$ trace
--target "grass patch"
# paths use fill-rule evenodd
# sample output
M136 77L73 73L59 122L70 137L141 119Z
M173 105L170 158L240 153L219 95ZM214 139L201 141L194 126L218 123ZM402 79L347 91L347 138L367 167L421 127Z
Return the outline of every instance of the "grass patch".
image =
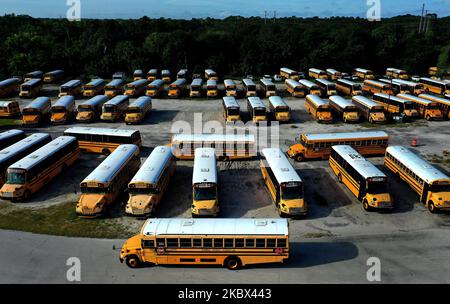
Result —
M44 208L36 209L15 206L10 203L4 203L0 204L0 229L17 230L43 234L57 235L77 237L106 238L125 238L130 237L133 233L127 230L122 224L118 223L116 219L110 218L87 219L79 218L75 213L75 202L70 202Z
M21 125L21 120L8 118L3 118L1 119L0 120L0 129L3 129L12 127L16 127Z
M367 121L364 122L360 124L360 126L368 128L376 128L380 129L389 128L402 128L415 127L428 126L427 122L425 121L417 121L402 123L390 123L376 124L372 124Z

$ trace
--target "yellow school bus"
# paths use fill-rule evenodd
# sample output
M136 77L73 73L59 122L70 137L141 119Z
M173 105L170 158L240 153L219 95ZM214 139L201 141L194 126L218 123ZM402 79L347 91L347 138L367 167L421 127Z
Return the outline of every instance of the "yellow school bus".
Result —
M51 141L51 135L44 133L35 133L23 139L22 139L15 143L6 147L0 151L0 188L5 183L6 179L6 174L7 168L13 164Z
M321 79L317 78L315 80L317 84L320 88L322 97L326 97L334 95L337 95L336 87L336 83L333 82L326 79Z
M428 120L442 120L443 116L441 111L437 103L426 99L409 94L398 94L397 97L403 99L407 100L413 103L414 108L418 111L419 116Z
M103 104L101 117L100 115L101 120L106 121L114 122L124 117L125 113L126 110L129 104L129 96L125 95L118 95L110 100Z
M394 209L393 199L388 190L388 185L387 176L374 165L363 157L354 149L348 145L333 145L331 149L329 160L329 164L333 172L337 177L338 181L343 184L362 202L364 210L369 211L375 209Z
M328 78L328 74L323 70L315 68L310 68L308 71L308 75L310 78L317 79L326 79Z
M240 111L240 107L238 103L234 97L229 96L225 96L222 101L223 111L223 115L226 123L227 122L231 122L240 121L241 119Z
M260 80L261 84L262 92L265 98L276 95L276 87L274 83L269 79L262 79Z
M129 105L126 111L125 118L126 125L127 124L135 124L139 123L151 112L152 106L152 101L150 97L146 96L141 96Z
M250 97L257 96L257 88L255 83L250 79L243 79L242 82L245 94L246 97Z
M210 69L206 69L205 72L205 78L206 80L210 80L210 79L218 81L219 79L218 75L214 70Z
M52 106L50 110L50 120L52 124L65 124L71 122L75 115L75 100L73 96L63 96L56 101Z
M157 97L164 89L164 81L160 79L156 79L151 82L151 83L147 85L146 90L146 95L150 97Z
M267 111L266 107L262 101L259 97L248 97L247 100L247 110L250 116L251 120L255 123L264 122L262 121L267 121Z
M384 106L379 104L372 100L360 95L351 97L353 102L357 107L360 111L360 115L366 119L370 123L385 123L387 120L385 113L385 110Z
M362 88L362 92L370 94L381 93L392 95L394 93L390 84L374 80L364 80Z
M9 118L15 117L19 116L21 112L20 111L19 103L16 101L8 100L10 101L0 101L0 117Z
M299 79L299 83L306 88L307 92L307 94L320 96L321 95L321 91L320 87L316 84L310 81L305 79L301 79L300 81Z
M142 143L140 132L137 130L101 128L85 127L74 127L65 130L63 135L77 137L81 151L92 153L100 153L106 155L108 155L116 149L120 144L132 144L141 147Z
M190 85L190 91L189 96L192 97L201 97L202 87L202 83L203 83L202 79L198 78L194 78L196 79L193 79Z
M215 153L218 159L221 160L250 159L256 156L256 142L253 134L175 134L172 138L170 145L171 146L173 155L178 159L186 159L190 160L194 159L194 153L196 148L205 147L210 147L215 148Z
M308 113L314 117L318 122L323 123L330 123L333 121L333 117L331 111L331 109L327 101L323 100L323 99L316 95L309 94L306 96L305 103L305 107Z
M112 81L105 85L105 96L109 97L107 98L112 98L118 95L122 95L124 93L124 89L123 87L125 83L126 82L122 79L113 79Z
M302 98L307 94L307 89L297 81L292 79L287 79L286 78L285 83L287 90L293 97Z
M372 96L372 100L377 103L383 106L388 114L391 118L395 117L399 117L403 119L414 119L419 117L419 112L415 109L413 104L411 101L404 99L391 95L381 93L377 93Z
M444 98L429 94L420 94L419 97L425 99L432 101L432 102L437 104L441 111L444 118L446 119L450 119L450 100L446 98Z
M235 97L237 97L237 87L235 81L231 79L225 79L224 81L224 85L226 93L226 96Z
M193 219L172 218L168 219L148 219L141 229L140 233L127 240L122 247L120 255L120 262L125 262L128 267L135 268L145 265L185 264L190 265L217 265L225 267L231 270L236 270L251 264L273 263L277 262L282 263L289 258L289 227L287 219Z
M55 71L51 71L44 74L44 78L43 79L44 83L54 83L58 82L63 79L64 75L64 71L62 70L53 70Z
M23 108L22 113L22 125L29 127L35 127L39 125L48 120L50 112L51 107L51 103L49 97L38 97L29 104Z
M177 79L187 79L188 74L188 70L186 69L180 69L177 74Z
M134 71L133 74L133 81L140 80L140 79L144 79L144 72L142 70L138 69Z
M207 97L217 97L218 95L218 90L217 81L212 79L208 80L207 81L206 87L207 93Z
M168 97L171 98L178 98L183 95L183 94L186 89L186 79L181 78L179 79L178 79L171 84L169 85L168 92Z
M334 69L330 68L326 69L326 72L331 80L335 80L335 81L342 78L342 73Z
M25 138L26 136L25 132L21 130L13 129L11 130L5 131L0 133L0 149L3 149Z
M33 71L25 74L23 78L24 78L24 82L26 82L32 79L38 79L42 80L44 73L42 71L38 70L37 71Z
M98 79L93 79L88 83L84 85L83 90L83 96L86 97L92 97L103 93L105 88L105 82L103 79L97 78Z
M77 110L76 120L79 122L92 122L99 118L101 114L104 103L108 101L108 97L103 95L98 95L93 97L86 101L78 105Z
M393 79L392 82L402 85L404 85L408 88L409 92L405 92L403 93L408 93L416 95L418 95L422 94L425 90L423 85L419 83L413 81L409 81L400 79Z
M329 97L329 103L330 107L335 114L341 118L343 122L347 123L352 122L359 122L360 120L360 115L358 109L355 104L352 103L351 100L346 99L340 96L335 95Z
M281 121L286 122L290 120L291 116L291 110L290 108L284 100L279 96L270 96L269 99L269 110L273 119L277 121Z
M8 167L6 182L0 189L0 197L4 199L14 200L27 200L31 195L39 190L61 173L67 171L69 167L78 159L80 152L76 138L68 136L61 136L35 151Z
M79 80L71 80L60 86L60 88L58 97L67 96L65 95L70 95L74 96L79 95L82 91L82 82Z
M277 208L280 217L292 216L293 217L306 215L308 211L308 206L304 198L304 188L302 180L288 160L285 154L278 148L266 148L262 150L261 156L260 167L265 184L274 203Z
M145 93L147 84L148 84L148 80L146 79L142 79L131 82L125 85L124 90L124 95L128 96L135 97L139 96Z
M158 69L150 69L147 73L147 79L150 83L151 82L157 79L158 75Z
M164 82L165 83L167 84L171 82L171 74L169 70L166 69L161 71L161 78Z
M440 95L450 94L450 82L448 82L440 80L428 78L419 78L419 83L423 85L425 93L432 93Z
M373 72L373 71L366 69L360 68L357 68L353 69L353 75L358 77L362 79L366 79L370 80L375 78Z
M114 204L126 188L128 183L140 167L139 148L135 145L129 144L125 144L118 147L97 167L80 183L81 195L76 206L76 214L79 216L89 218L97 217L104 214L107 208Z
M385 166L395 174L400 179L406 182L420 196L420 200L428 208L430 212L434 213L440 210L450 210L450 177L443 173L421 157L405 147L401 146L389 146L386 151L384 162Z
M10 78L0 82L0 97L2 97L10 95L15 94L19 91L20 83L19 79L15 78Z
M280 76L286 79L291 79L297 81L299 80L299 76L298 72L289 68L283 67L284 68L280 68Z
M385 79L381 78L383 79L379 79L379 81L390 85L392 89L392 91L394 95L399 94L406 94L410 93L410 88L407 84L398 82L399 81L404 81L409 83L410 82L405 80L399 79Z
M386 71L386 76L391 77L389 78L393 78L404 79L405 80L409 78L409 77L406 71L401 69L391 68L387 68Z
M336 83L336 90L343 95L355 96L360 95L362 94L361 85L362 84L358 83L345 79L338 79Z
M41 92L42 86L42 80L40 79L32 79L27 81L20 85L20 89L19 96L22 97L27 98L31 98L36 96Z
M193 191L191 213L192 211L192 217L203 216L216 216L220 213L218 194L218 180L217 171L216 154L214 148L196 148L195 151L192 184Z
M162 146L156 146L137 173L131 180L128 185L129 198L125 208L125 213L128 215L141 216L153 216L155 209L160 203L164 195L176 168L176 161L172 154L170 147Z
M287 153L289 157L299 161L306 159L328 159L332 146L341 144L350 145L362 155L380 155L385 153L389 137L384 131L367 131L363 132L353 132L335 133L301 134L299 138L295 140L298 142L288 149Z

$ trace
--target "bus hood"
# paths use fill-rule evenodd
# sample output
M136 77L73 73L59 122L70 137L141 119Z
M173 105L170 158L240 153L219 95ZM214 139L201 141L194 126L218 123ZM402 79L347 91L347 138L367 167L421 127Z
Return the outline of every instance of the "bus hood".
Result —
M128 113L130 114L126 114L125 119L125 121L136 121L140 119L141 118L141 114L139 113Z
M192 208L192 212L198 214L214 214L218 213L218 211L217 200L203 200L201 201L195 201L194 206L196 206Z
M450 192L439 192L435 193L432 193L430 200L433 201L434 205L438 208L450 208Z
M53 113L51 117L51 121L61 121L66 119L66 113Z
M24 193L24 188L22 185L16 184L5 184L1 187L0 192L0 197L4 198L5 199L9 199L22 197Z
M367 193L365 198L366 198L370 206L378 208L393 208L393 199L391 195L389 193L371 194Z
M384 113L380 112L375 112L377 113L371 113L370 116L371 117L373 121L378 122L385 121L385 117Z
M151 213L153 209L156 200L155 196L151 195L141 194L143 195L133 195L130 197L126 206L126 212L132 214L138 214Z
M122 246L120 254L120 261L123 262L125 258L128 254L134 254L136 251L136 249L140 249L141 247L141 239L140 235L136 235L126 240Z
M328 121L332 120L332 117L331 112L319 112L319 114L317 116L319 120L323 120Z
M23 123L26 124L34 124L39 122L40 116L38 115L24 115L23 118Z
M93 112L91 111L88 111L84 112L78 112L77 117L78 120L89 120L93 118Z
M283 212L295 215L296 214L305 214L308 210L307 206L304 200L305 199L294 199L290 200L285 200L280 203L280 207Z
M77 214L90 216L88 215L95 215L103 212L103 210L107 202L103 195L99 194L82 194L77 205L76 210Z
M344 118L347 120L359 120L359 113L357 112L347 112L345 113L344 114Z

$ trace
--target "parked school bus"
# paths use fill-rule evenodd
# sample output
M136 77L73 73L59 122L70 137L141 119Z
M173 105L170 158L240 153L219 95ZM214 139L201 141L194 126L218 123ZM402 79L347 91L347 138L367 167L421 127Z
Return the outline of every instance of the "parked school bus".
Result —
M286 79L291 79L297 81L299 80L299 75L297 71L284 67L280 69L280 76Z
M176 168L176 161L172 154L170 147L162 146L156 146L153 150L142 166L128 184L128 188L129 198L125 208L125 213L129 215L142 216L150 216L154 214L155 209L160 203L164 195Z
M447 82L435 79L427 78L420 78L419 83L423 85L425 93L432 93L440 95L450 94L450 82Z
M379 79L379 81L389 85L391 88L394 95L399 94L408 94L410 91L409 86L405 84L396 82L395 83L394 79Z
M126 124L135 124L139 123L149 114L150 114L152 107L152 101L150 97L146 96L142 96L140 97L130 104L126 110L125 119Z
M129 96L125 95L118 95L110 100L103 104L102 109L101 120L105 121L114 122L120 119L125 116L125 111L127 108L129 104Z
M123 86L125 85L125 81L122 79L115 79L105 85L105 96L109 97L107 98L112 98L118 95L122 95L124 93L124 89Z
M218 196L218 182L217 167L215 149L213 148L196 148L195 151L193 172L192 185L193 190L191 211L192 213L192 217L203 216L218 216L220 210Z
M0 101L0 118L10 118L19 116L21 114L19 104L17 101L13 101L11 100L9 101Z
M71 80L60 86L58 98L59 97L70 95L75 96L81 93L82 89L82 82L79 80Z
M86 101L78 105L77 110L76 120L79 122L92 122L96 120L100 117L104 103L108 101L108 96L98 95L93 97Z
M406 80L409 77L406 71L401 69L391 68L387 68L386 71L386 76L390 77L391 78L395 78L402 79Z
M207 97L214 97L218 96L218 92L217 81L212 79L208 80L207 81L206 87L207 93Z
M344 95L355 96L360 95L362 94L361 85L362 84L358 83L345 79L338 79L336 83L336 90L340 93Z
M225 79L224 81L224 85L226 93L226 96L235 97L237 97L237 87L235 82L231 79Z
M413 119L419 117L419 112L415 109L413 104L411 101L394 96L386 94L381 93L377 93L372 96L372 100L384 107L387 113L391 118L400 117L403 119Z
M301 79L300 81L299 79L299 83L306 88L307 94L320 96L321 95L321 91L319 86L311 81L305 79Z
M293 216L291 217L306 215L308 211L308 206L305 201L304 196L303 182L283 152L278 148L266 148L262 150L261 156L260 167L263 178L272 200L277 208L280 217Z
M127 184L138 170L140 165L139 149L136 145L128 144L118 146L98 167L96 167L80 184L81 195L76 206L76 215L87 218L93 218L104 214L107 208L114 204L127 187Z
M165 83L167 84L171 82L171 74L169 70L166 69L161 71L161 78L164 82Z
M278 121L282 121L286 122L290 120L291 116L291 110L289 106L287 104L281 97L277 96L270 96L269 99L269 110L273 118L274 119Z
M218 75L214 70L210 69L206 69L205 72L205 79L208 80L214 80L218 81L219 79Z
M340 96L334 95L329 97L329 103L330 107L334 113L342 119L344 123L355 122L359 122L360 120L360 115L358 109L355 104L352 103L351 100L346 99Z
M438 71L438 68L436 67L429 67L428 72L429 76L433 76L437 75Z
M331 149L329 160L329 165L340 183L342 183L362 202L364 210L369 211L373 209L394 209L393 199L389 192L388 187L387 176L374 165L363 157L354 149L348 145L333 145Z
M164 89L164 81L160 79L156 79L146 86L146 95L150 97L157 97Z
M0 133L0 149L3 149L25 138L26 136L25 132L21 130L13 129L6 131Z
M20 85L20 90L19 95L20 97L31 98L36 96L41 92L42 86L42 80L40 79L32 79L27 81Z
M331 146L341 144L350 145L362 155L379 155L384 154L387 146L389 137L384 131L367 131L365 132L330 133L314 134L301 134L299 138L295 140L298 142L288 149L287 153L289 157L299 161L306 159L326 159L329 157Z
M326 79L328 78L328 74L323 70L315 68L310 68L308 71L308 75L310 78L317 79Z
M321 92L321 96L324 97L335 95L337 95L336 87L336 83L333 82L326 79L321 79L317 78L315 80L317 84L320 88Z
M125 81L126 76L124 72L122 72L118 71L120 72L115 72L112 76L112 80L119 79L119 80L123 80Z
M249 114L251 119L254 123L258 123L263 121L267 121L267 112L266 108L264 104L259 97L248 97L247 100L247 110Z
M133 72L133 81L144 79L144 72L142 70L138 69Z
M241 120L240 107L238 103L234 97L228 96L226 96L222 98L223 113L224 119L225 117L225 122L232 122L239 121Z
M16 94L19 90L20 86L20 82L19 79L15 78L10 78L0 82L0 97L8 96L9 95Z
M44 74L43 79L44 83L55 83L63 79L64 75L64 71L62 70L53 70L55 71L51 71Z
M409 94L398 94L397 97L403 99L410 101L418 112L419 116L428 120L442 120L443 118L442 112L439 108L438 104L429 100L425 99Z
M330 79L333 80L337 80L341 78L342 78L342 73L334 69L330 68L326 69L327 74L328 74Z
M5 148L0 151L0 188L5 183L6 179L6 172L8 167L26 156L39 148L43 146L51 141L51 135L44 133L35 133Z
M246 97L250 97L257 96L257 88L255 83L250 79L243 79L242 82L245 94Z
M407 93L413 94L415 95L419 95L423 93L425 89L424 88L423 84L418 83L413 81L409 81L400 79L393 79L392 82L402 85L404 85L408 87L409 92L404 92Z
M52 124L65 124L72 121L75 116L75 100L73 96L63 96L56 101L51 107L50 112L50 120Z
M425 99L429 100L437 104L439 107L442 113L442 114L445 119L450 119L450 100L448 99L439 97L434 95L426 94L420 94L419 97Z
M125 85L124 90L124 95L132 97L136 97L141 95L145 93L148 82L146 79L142 79L131 82Z
M157 79L158 77L158 69L150 69L147 73L147 79L150 83L151 82Z
M392 95L394 93L390 84L374 80L364 80L362 88L362 92L370 94L381 93Z
M305 107L308 113L309 114L313 116L318 122L327 123L331 123L333 119L330 106L329 106L328 102L322 99L319 96L315 95L309 94L306 96L305 103Z
M62 172L64 172L78 159L80 152L76 138L68 136L60 136L8 167L6 175L6 183L0 188L0 197L4 199L14 200L26 200L34 193L43 187Z
M286 79L285 82L286 87L288 92L294 97L301 98L303 98L306 94L307 89L297 81L296 81L292 79Z
M103 79L97 78L98 79L93 79L88 83L83 86L83 96L86 97L92 97L101 94L103 94L105 87L105 82Z
M289 258L289 227L287 219L193 219L172 218L168 219L148 219L144 224L140 232L126 241L122 247L119 261L124 262L131 268L137 268L144 264L163 265L167 264L208 265L219 265L232 270L236 270L248 265L255 264L283 262Z
M440 210L450 210L450 178L421 157L405 147L399 146L389 146L386 151L384 162L385 166L395 174L400 179L406 182L415 192L419 194L420 200L428 208L430 212L434 213Z
M32 71L34 72L30 72L24 75L24 80L22 81L26 82L29 81L33 79L40 79L42 81L44 73L41 71Z
M366 79L370 80L375 78L373 72L373 71L361 68L356 68L354 69L353 70L353 75L358 77L362 79Z
M168 97L171 98L177 98L183 95L183 94L186 89L186 83L187 83L186 79L181 78L179 79L178 79L171 84L169 85L168 92Z
M173 155L178 159L194 159L194 152L196 148L205 147L215 148L216 157L220 160L250 159L256 156L256 144L254 135L250 134L245 135L243 134L177 134L172 137L170 145L171 146Z
M271 80L267 79L261 79L260 82L261 82L261 86L264 97L276 96L276 87L274 83Z
M203 82L202 79L198 78L194 78L196 79L193 79L190 85L190 91L189 96L192 97L201 97L202 86Z
M187 77L188 70L186 69L182 69L178 71L177 75L177 79L186 79Z
M77 137L81 151L92 153L100 153L106 155L110 155L120 144L132 144L141 147L142 143L140 132L137 130L101 128L85 127L74 127L65 130L63 135Z
M39 97L34 99L31 103L24 107L22 111L22 125L28 127L33 127L37 126L41 124L49 118L50 111L51 107L51 103L49 97Z
M360 115L366 119L370 123L385 123L387 120L385 113L385 107L375 102L374 101L363 96L357 95L359 96L353 96L352 99L353 103L357 106L360 111Z

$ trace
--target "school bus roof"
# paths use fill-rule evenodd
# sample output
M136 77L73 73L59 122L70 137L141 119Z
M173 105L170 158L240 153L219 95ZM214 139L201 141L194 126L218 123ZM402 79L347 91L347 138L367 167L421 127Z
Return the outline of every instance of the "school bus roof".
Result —
M224 85L227 86L235 86L236 84L234 80L230 79L225 79L224 81Z
M401 69L393 68L388 68L385 70L390 71L396 73L406 73L406 71Z
M121 136L128 137L135 133L135 132L139 132L139 130L123 129L100 128L89 127L71 127L73 128L66 129L63 134L83 134L96 135L117 136Z
M363 73L367 74L368 73L373 73L372 71L367 69L361 68L355 68L354 71Z
M39 78L35 78L28 80L29 81L23 83L22 86L32 86L36 84L40 83L43 81Z
M8 78L10 79L6 79L2 81L0 81L0 88L3 87L8 86L15 83L19 83L19 79L17 78Z
M193 174L192 181L193 185L197 184L206 183L217 183L217 175L216 154L214 148L199 148L195 149Z
M369 138L386 139L389 137L387 133L383 131L362 131L360 132L353 132L331 133L318 133L314 134L306 133L302 135L309 140L318 141L329 141L344 140L365 139Z
M0 107L6 107L13 103L19 103L16 101L12 100L9 100L5 101L0 101Z
M282 67L281 69L280 67L280 71L290 74L295 74L298 72L296 71L286 67Z
M214 70L210 69L206 69L205 72L206 73L210 75L216 74L216 72Z
M205 236L222 235L261 236L288 236L288 223L287 219L275 219L265 218L255 219L231 218L227 219L223 218L211 219L196 219L174 218L151 218L145 222L141 230L141 234L145 236L174 235L194 235Z
M330 81L326 79L315 79L315 81L321 84L328 86L334 86L337 84L334 82Z
M207 79L207 86L217 86L217 81L213 79L209 79L208 81Z
M288 107L288 105L284 100L284 99L279 96L270 96L269 99L269 103L274 107Z
M75 80L71 80L61 85L61 87L73 87L81 85L81 81L76 79Z
M352 86L360 86L361 84L357 82L352 81L347 79L338 79L337 81L338 83L342 83Z
M167 162L173 157L172 152L170 147L164 146L156 146L153 150L142 166L131 180L129 184L134 183L143 182L151 184L157 183L160 176L165 167Z
M316 107L321 107L328 105L328 101L325 100L316 95L312 94L309 94L305 97L312 102L318 106Z
M148 72L148 74L152 75L153 73L153 75L158 73L158 69L150 69Z
M173 86L180 86L186 84L186 79L182 78L175 80L174 82L170 84L171 88Z
M267 162L273 173L278 183L303 182L283 152L278 148L266 148L261 151L264 158Z
M247 98L249 103L250 104L252 108L265 108L265 105L259 97L252 96Z
M239 104L235 98L236 97L229 96L225 96L224 98L223 96L223 101L226 107L233 107L238 108L240 107Z
M52 107L62 107L66 108L70 107L70 106L75 104L75 98L72 96L62 96L54 103Z
M302 86L298 81L291 79L286 79L285 82L286 85L291 87L293 88L298 87L302 87Z
M156 87L163 86L164 82L162 79L155 79L155 80L151 82L151 83L146 86L148 87Z
M87 105L91 106L102 105L107 101L108 101L108 97L104 95L97 95L87 100L80 104L81 105Z
M254 142L255 138L253 134L175 134L172 138L172 142L229 142Z
M30 103L26 106L25 105L24 109L40 109L47 105L48 104L50 104L50 99L47 97L39 97L35 99Z
M194 79L193 79L191 83L191 87L194 86L201 86L203 82L204 81L200 78L196 78Z
M121 86L126 83L125 82L123 79L114 79L105 85L107 86L105 87L112 87Z
M420 94L419 97L422 98L432 101L442 103L450 106L450 100L445 98L440 97L435 95L427 94Z
M314 83L311 81L304 79L300 79L299 82L301 84L305 86L305 87L312 88L318 88L318 85Z
M310 67L309 72L320 74L322 74L326 72L322 70L317 68L311 68Z
M392 79L392 82L400 84L402 84L406 85L410 87L421 86L423 86L424 85L416 82L415 82L402 79L400 79L394 78L396 79Z
M441 171L436 168L429 163L420 156L415 153L409 149L403 146L390 146L386 149L386 153L388 153L398 160L403 164L409 169L422 179L429 183L437 180L446 179L450 181L450 177L449 177Z
M387 178L385 174L369 161L367 160L349 145L335 145L331 147L334 150L343 158L362 176L366 179L375 177L382 178L386 179Z
M105 103L104 105L117 105L123 102L129 101L129 96L125 95L118 95L113 98Z
M245 77L242 81L245 86L250 86L250 85L254 86L256 85L254 81L250 79L246 78Z
M9 146L4 149L0 151L0 167L2 167L4 162L9 159L14 155L26 149L30 146L35 144L35 143L46 139L49 141L51 140L51 136L49 134L45 133L34 133L10 146Z
M338 74L340 74L340 72L332 68L328 68L327 67L326 72L333 75Z
M149 82L148 81L147 79L141 79L134 81L125 85L128 87L131 87L145 85Z
M13 129L11 130L5 131L0 133L0 140L2 140L13 136L22 135L24 138L25 136L25 132L21 130Z
M88 86L96 86L100 85L104 83L104 80L100 78L94 78L96 79L91 79L91 81L84 86L90 87Z
M403 99L402 98L387 94L383 93L376 93L372 96L379 96L388 99L404 104L411 104L411 101Z
M334 95L329 97L330 102L335 104L341 108L343 109L349 107L356 107L356 105L351 102L351 100L343 98L343 97L336 95Z
M360 104L368 108L378 107L384 107L379 104L368 98L360 95L358 95L352 97L353 102L359 103Z
M136 107L143 107L147 106L147 105L152 103L152 101L150 97L146 96L142 96L138 98L129 105L129 108Z

